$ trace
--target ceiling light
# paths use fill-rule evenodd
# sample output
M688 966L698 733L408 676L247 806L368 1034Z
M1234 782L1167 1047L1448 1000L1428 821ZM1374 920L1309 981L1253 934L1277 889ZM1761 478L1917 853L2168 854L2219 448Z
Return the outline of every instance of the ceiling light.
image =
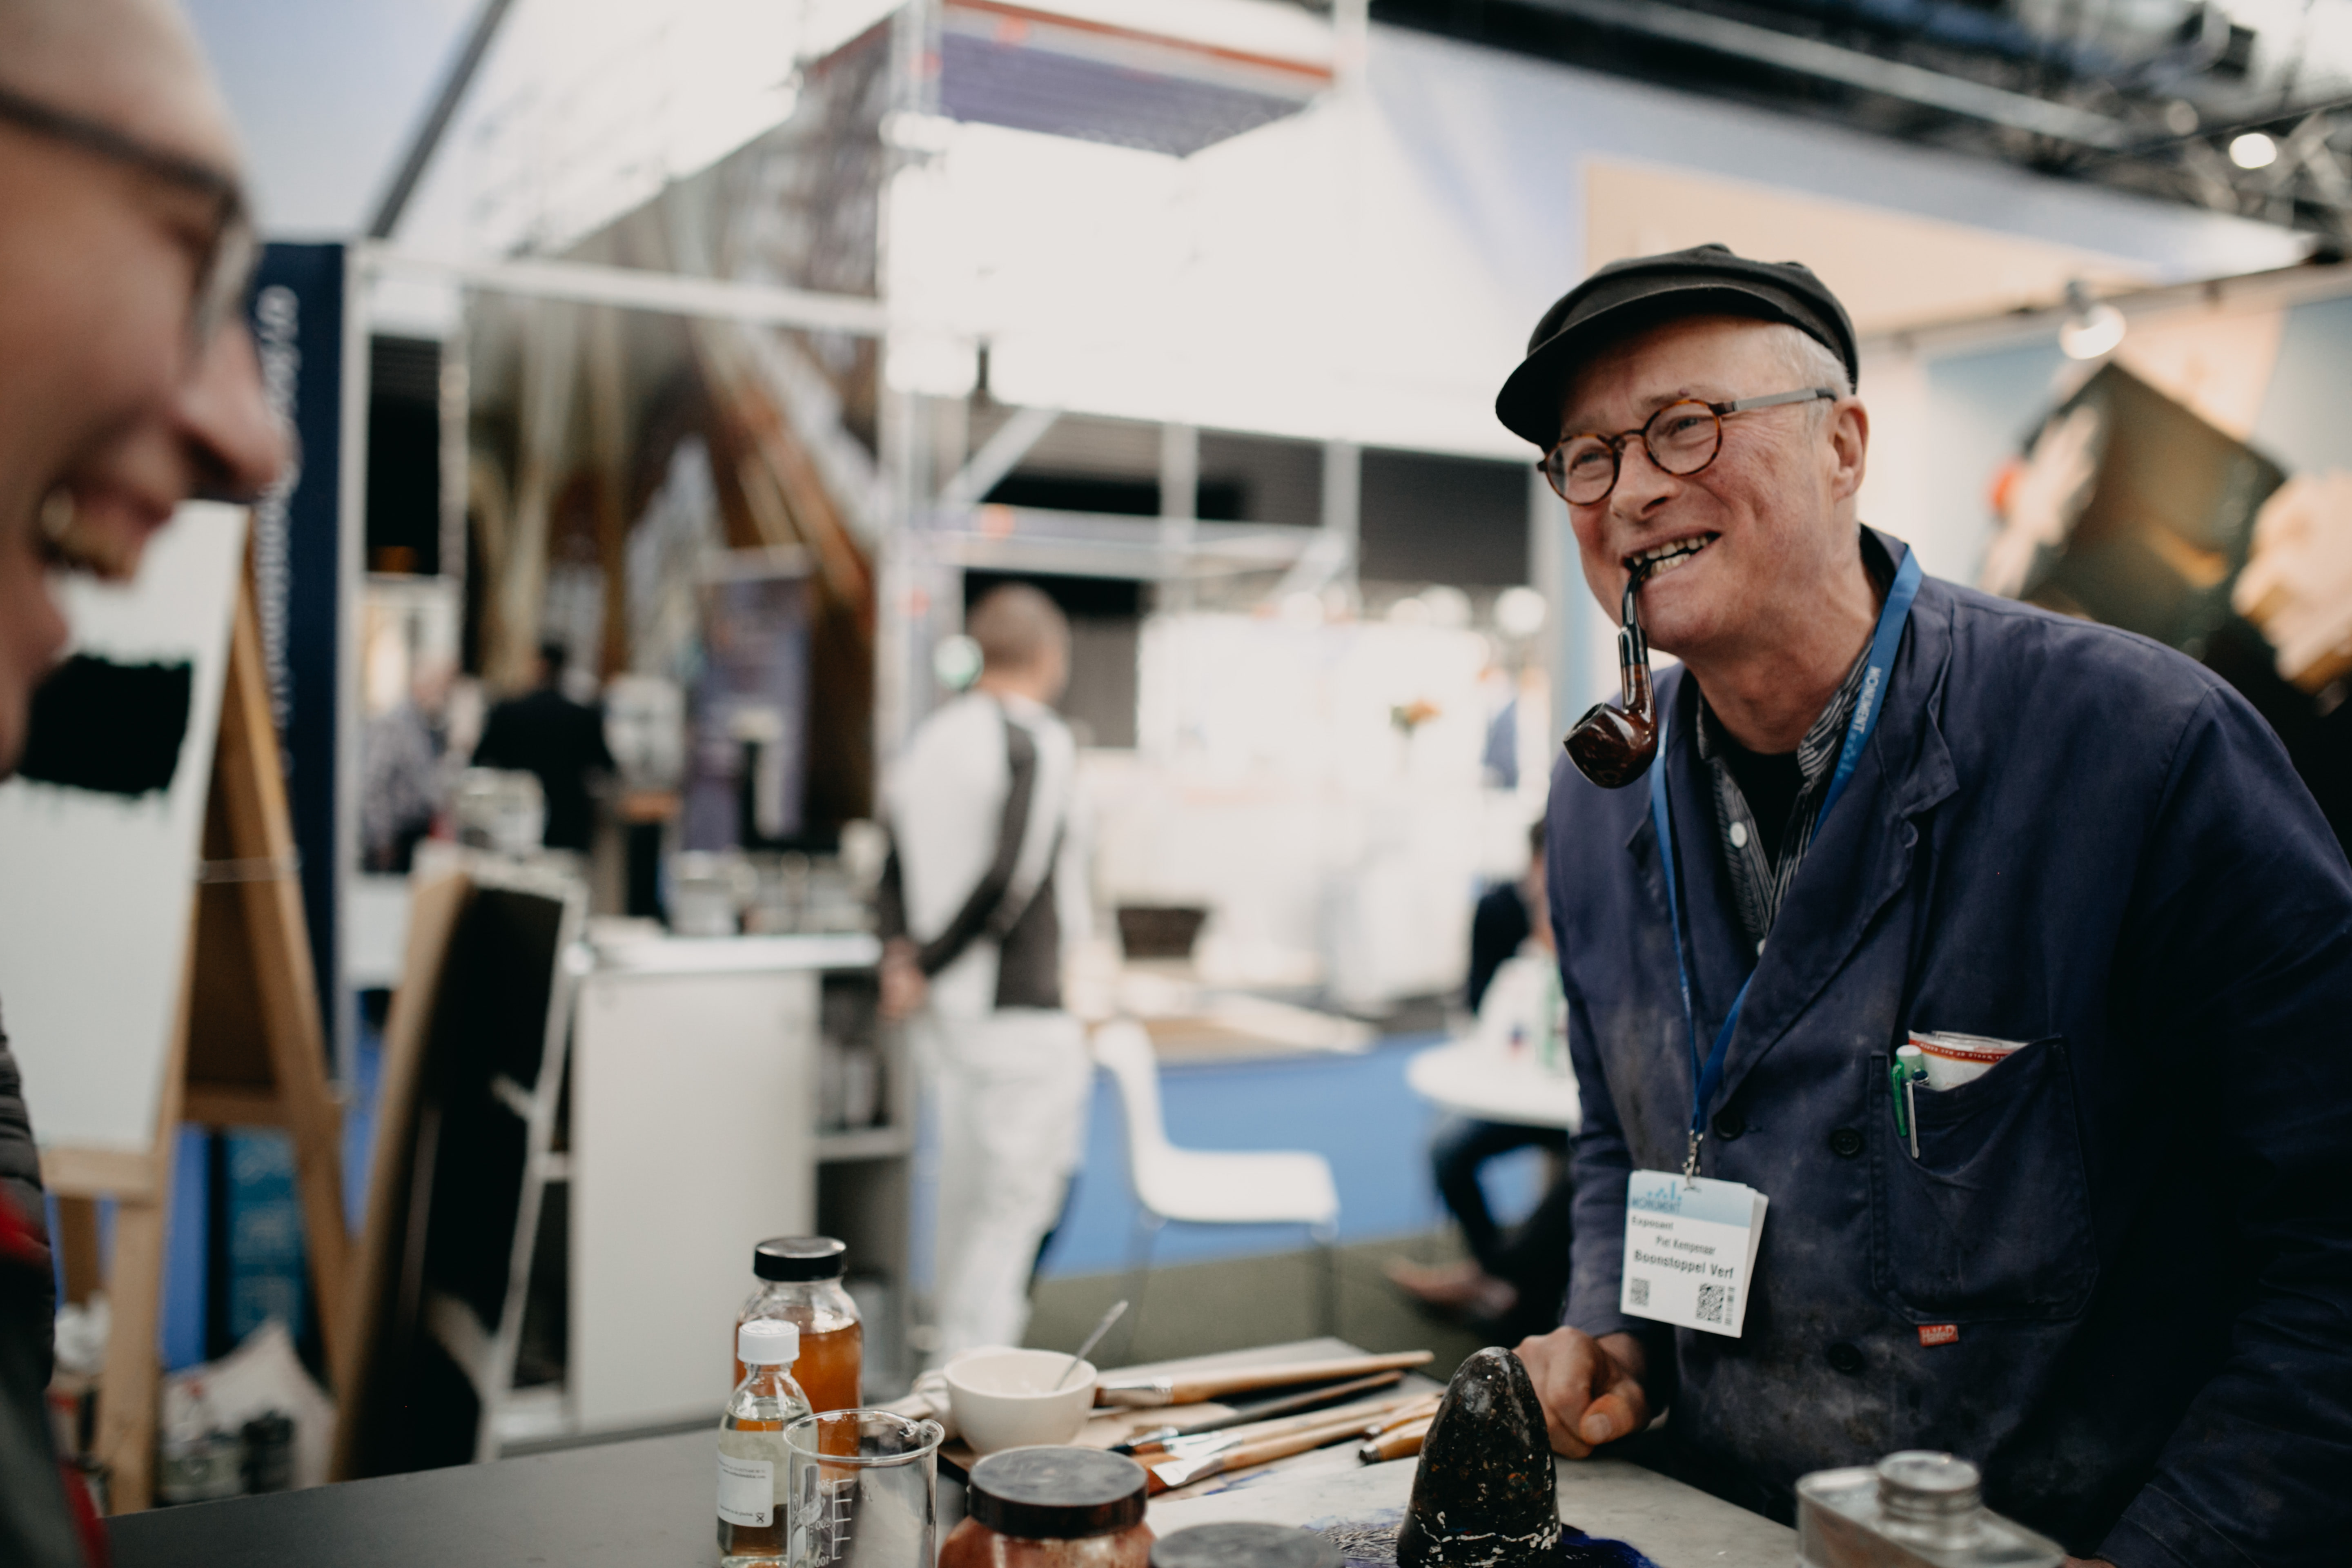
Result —
M2059 329L2059 344L2066 356L2079 360L2097 359L2110 353L2120 343L2126 331L2126 320L2115 307L2101 302L2071 318Z
M2091 360L2103 357L2117 347L2125 335L2126 323L2121 312L2110 304L2092 301L2084 286L2077 279L2067 284L2067 297L2071 311L2057 331L2060 347L2068 357L2078 360Z
M1507 637L1524 638L1540 630L1547 617L1548 606L1542 595L1531 587L1517 585L1506 589L1496 597L1494 609L1496 626Z
M955 634L941 639L933 648L933 673L940 685L951 690L961 691L979 677L983 661L982 649L975 640L962 634Z
M2231 161L2242 169L2256 170L2270 166L2276 161L2279 151L2278 144L2273 137L2262 132L2247 132L2233 138L2227 148Z
M1419 597L1427 611L1428 623L1442 629L1459 629L1468 626L1472 619L1472 605L1468 597L1460 588L1438 584L1423 589Z
M2177 99L2167 104L2163 111L2163 119L2167 128L2176 135L2186 136L2192 134L2199 129L2200 119L2195 107L2188 101Z

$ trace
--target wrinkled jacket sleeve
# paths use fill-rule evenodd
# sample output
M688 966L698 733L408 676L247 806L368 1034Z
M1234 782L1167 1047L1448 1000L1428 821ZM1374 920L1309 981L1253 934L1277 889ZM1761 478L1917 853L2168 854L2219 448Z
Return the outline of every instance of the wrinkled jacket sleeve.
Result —
M38 1155L17 1065L9 1047L4 1024L0 1024L0 1188L37 1237L47 1242L43 1193Z
M2137 879L2117 994L2139 995L2137 1019L2161 1035L2159 1061L2195 1077L2179 1099L2208 1125L2209 1171L2235 1221L2237 1281L2246 1295L2225 1359L2174 1432L2154 1475L2103 1542L2100 1553L2126 1568L2342 1563L2352 1516L2352 869L2269 728L2232 692L2212 690L2189 721L2176 749L2162 807Z
M1581 1127L1570 1142L1575 1185L1570 1284L1562 1314L1562 1323L1593 1335L1644 1331L1647 1325L1620 1312L1625 1198L1633 1163L1594 1047L1590 1015L1562 964L1562 980L1569 1010L1569 1044L1582 1110ZM1561 929L1559 899L1552 895L1554 929ZM1547 878L1551 889L1563 886L1559 875Z

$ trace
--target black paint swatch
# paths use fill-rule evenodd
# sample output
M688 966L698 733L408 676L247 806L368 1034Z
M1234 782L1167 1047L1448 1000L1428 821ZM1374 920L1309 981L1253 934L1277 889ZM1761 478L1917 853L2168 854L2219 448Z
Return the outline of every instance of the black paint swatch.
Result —
M101 658L77 653L54 670L34 694L20 773L25 778L59 785L131 797L169 789L190 721L194 674L190 663L119 665Z

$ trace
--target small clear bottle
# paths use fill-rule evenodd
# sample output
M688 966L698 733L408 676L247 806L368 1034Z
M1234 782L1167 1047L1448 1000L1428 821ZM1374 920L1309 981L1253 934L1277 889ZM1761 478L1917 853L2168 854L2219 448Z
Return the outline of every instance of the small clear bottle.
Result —
M754 1272L761 1283L739 1313L738 1325L769 1318L792 1322L800 1331L801 1348L796 1373L815 1413L856 1408L861 1405L862 1326L856 1303L840 1283L845 1270L845 1245L831 1237L772 1237L755 1247ZM735 1377L740 1384L745 1370L739 1358Z
M738 1331L738 1355L749 1370L731 1394L719 1426L717 1478L718 1540L723 1568L772 1568L783 1561L787 1538L786 1498L788 1449L782 1434L791 1424L812 1413L808 1399L789 1371L799 1352L799 1330L789 1321L764 1318L743 1324Z

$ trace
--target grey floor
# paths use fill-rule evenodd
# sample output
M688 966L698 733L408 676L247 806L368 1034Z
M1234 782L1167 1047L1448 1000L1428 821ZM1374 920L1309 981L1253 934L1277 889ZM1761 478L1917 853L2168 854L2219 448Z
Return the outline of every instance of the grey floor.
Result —
M1306 1250L1153 1269L1139 1299L1093 1358L1098 1365L1111 1366L1242 1349L1325 1333L1320 1254ZM1384 1277L1381 1265L1393 1256L1431 1263L1461 1255L1452 1236L1433 1235L1340 1247L1337 1335L1374 1352L1430 1349L1437 1358L1426 1372L1443 1381L1460 1362L1487 1342L1469 1331L1423 1316ZM1026 1344L1073 1352L1111 1304L1128 1292L1132 1279L1123 1273L1043 1279L1036 1288Z

